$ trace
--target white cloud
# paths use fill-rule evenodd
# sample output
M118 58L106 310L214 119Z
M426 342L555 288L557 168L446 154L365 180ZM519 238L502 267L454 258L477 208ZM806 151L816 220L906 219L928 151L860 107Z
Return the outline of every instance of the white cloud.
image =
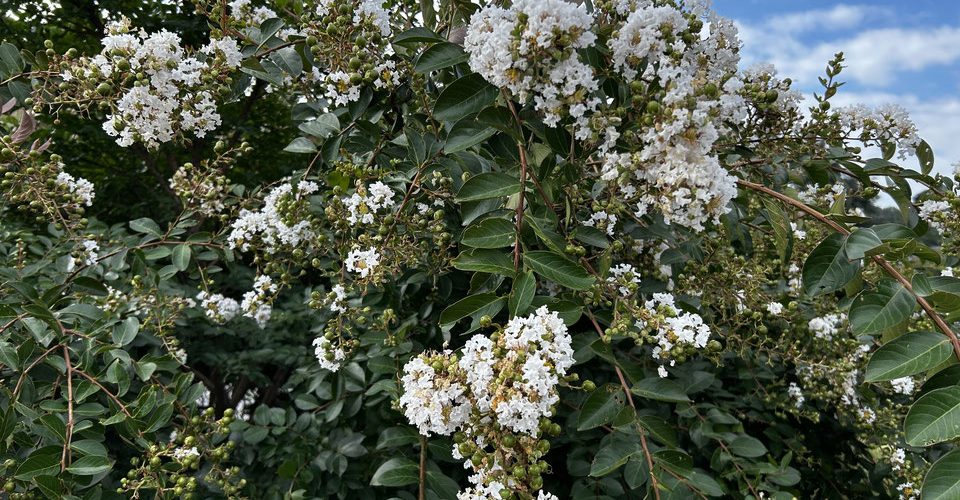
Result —
M773 16L764 23L771 29L782 32L795 33L800 33L815 30L831 29L829 30L852 28L860 24L872 13L878 13L877 9L872 7L840 4L828 9L822 9L797 12Z
M738 23L744 43L743 59L745 63L771 62L785 75L790 76L801 85L812 85L816 83L816 77L823 74L827 63L836 52L843 51L847 62L842 78L871 88L881 88L892 83L902 71L915 71L960 62L960 26L948 26L910 28L883 28L862 30L851 36L809 43L802 39L798 34L831 29L851 29L860 25L867 16L876 12L864 7L841 6L826 10L814 10L771 17L759 24Z

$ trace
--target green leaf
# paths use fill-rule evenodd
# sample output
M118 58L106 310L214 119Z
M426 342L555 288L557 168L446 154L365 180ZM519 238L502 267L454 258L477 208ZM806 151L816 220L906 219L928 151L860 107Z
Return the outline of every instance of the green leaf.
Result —
M511 316L515 316L524 314L531 304L535 295L536 289L536 279L532 271L527 271L517 276L513 284L513 288L508 300L508 309Z
M39 475L51 475L59 472L61 454L59 447L50 446L36 450L25 460L20 464L13 476L16 479L27 481Z
M577 429L579 431L587 430L601 426L611 422L623 407L623 397L622 392L618 391L614 392L601 388L594 391L582 405L580 412Z
M317 149L316 145L310 140L304 137L297 137L292 140L283 150L287 152L296 153L315 153Z
M843 250L843 237L838 234L833 234L822 241L811 253L804 264L802 274L802 279L804 290L808 295L815 296L835 291L844 287L848 282L854 278L859 268L859 261L850 262Z
M317 117L316 119L301 123L298 127L301 131L307 134L318 138L325 139L339 132L340 128L340 124L338 119L334 113L327 113Z
M678 384L672 380L658 377L649 377L641 380L632 387L631 391L639 396L649 399L670 402L688 402L689 398Z
M401 457L394 457L382 464L374 473L370 483L373 486L399 487L419 482L419 468L418 464L409 459Z
M663 418L653 415L639 415L636 419L639 424L645 429L658 441L670 447L676 447L678 443L676 432L674 428Z
M399 426L384 429L380 434L376 447L377 450L415 444L419 441L419 435L417 431L411 427Z
M679 475L684 476L692 470L693 464L692 458L685 452L677 450L658 450L653 455L655 463L674 472Z
M274 52L269 56L272 61L285 72L294 78L298 77L303 71L303 63L301 57L294 47L288 46L280 49Z
M870 251L882 245L882 242L874 230L870 228L858 228L846 237L844 244L844 252L849 260L862 259Z
M514 243L516 235L516 228L514 224L507 220L502 218L489 218L473 224L464 231L461 241L464 245L476 248L500 248L510 246Z
M482 142L497 132L494 128L482 124L471 118L466 118L457 122L448 133L443 150L448 154L462 151Z
M501 172L488 172L479 174L468 179L463 185L459 191L456 198L457 202L473 201L512 195L520 191L520 183L517 177Z
M19 358L17 350L13 345L6 341L0 340L0 363L16 371L18 370L19 364Z
M767 453L767 450L763 443L757 439L746 435L740 435L729 442L728 447L731 453L740 456L750 458L754 458L762 456Z
M582 266L564 257L549 251L531 251L523 254L523 261L537 274L568 288L575 290L584 290L592 286L595 280Z
M90 476L99 474L111 470L113 463L106 457L102 456L84 456L73 462L66 470L73 474L83 476Z
M469 56L460 45L448 42L443 42L432 45L423 51L417 59L414 65L414 70L419 73L426 73L458 64L468 60Z
M133 316L130 316L121 323L114 326L112 334L112 338L114 343L120 346L124 346L133 341L137 334L140 326L137 317Z
M157 223L149 218L141 218L129 222L130 228L134 231L158 237L162 237L163 233Z
M632 455L639 452L638 443L628 437L620 435L607 440L594 457L589 474L592 477L600 477L609 474L625 464L629 460Z
M773 231L775 244L780 258L782 262L788 262L792 248L792 229L789 221L781 204L768 198L760 198L766 210L766 217Z
M921 490L921 497L925 500L954 500L960 497L960 449L954 449L942 457L933 464L925 476Z
M952 348L949 339L944 335L930 331L921 331L902 335L884 345L872 355L865 369L865 381L870 382L885 381L917 374L932 369L952 357Z
M466 297L452 304L442 311L440 315L440 323L442 326L453 324L467 316L488 314L492 316L501 309L505 301L505 297L499 297L494 293L483 293Z
M473 73L458 79L446 87L438 97L434 105L433 114L436 119L448 122L455 122L468 115L476 113L493 103L498 94L498 89L484 80L478 73Z
M185 244L175 246L172 252L172 264L180 271L184 271L188 268L190 260L192 254L190 245Z
M920 397L911 407L904 421L904 433L907 444L914 446L926 446L960 437L960 386L953 386L932 391Z
M457 269L465 271L470 271L487 273L492 274L501 274L512 277L515 273L513 260L510 255L501 251L490 249L476 249L463 252L452 261L453 266Z
M928 175L932 171L934 164L934 154L932 149L928 143L924 140L921 140L915 149L915 153L921 167L921 171L924 175ZM923 498L927 498L925 494Z
M892 328L909 318L916 306L916 301L912 294L906 288L895 282L884 282L884 286L875 291L863 291L854 299L849 312L849 321L854 334L874 334Z
M446 39L425 27L414 27L400 33L392 39L392 43L397 44L419 42L442 42Z

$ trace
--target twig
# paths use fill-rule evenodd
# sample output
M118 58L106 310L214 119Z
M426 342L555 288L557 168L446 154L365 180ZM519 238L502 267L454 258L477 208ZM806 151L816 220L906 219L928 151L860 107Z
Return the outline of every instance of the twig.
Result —
M97 380L81 370L75 370L75 373L79 374L101 389L106 394L117 404L126 416L132 418L132 415L123 403L119 399L119 398L105 387Z
M63 357L66 365L67 391L68 415L65 432L65 438L61 460L61 471L65 470L71 459L70 448L74 426L73 397L73 391L72 378L73 368L70 360L69 349L66 345L63 345Z
M525 150L522 143L518 143L518 147L521 167L520 178L520 187L518 203L516 209L516 238L514 248L514 265L515 271L519 272L521 252L521 234L523 221L523 217L525 209L525 189L527 170L528 168Z
M956 357L960 360L960 340L949 326L926 299L915 292L910 281L892 266L889 262L879 255L870 257L877 264L889 275L895 279L909 292L913 295L916 301L941 332L948 337L953 347ZM850 231L841 225L830 219L820 212L802 202L760 184L738 179L737 183L741 186L766 194L802 211L843 235L849 235Z
M425 500L426 483L425 485L426 474L427 441L425 436L421 435L420 438L420 451L419 474L419 491L418 500Z

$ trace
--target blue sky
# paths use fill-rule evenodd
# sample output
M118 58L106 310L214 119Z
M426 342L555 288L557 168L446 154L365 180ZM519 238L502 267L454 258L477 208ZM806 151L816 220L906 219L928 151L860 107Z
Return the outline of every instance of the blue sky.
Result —
M920 135L930 143L936 153L936 171L952 174L951 163L960 161L960 0L893 0L852 3L824 1L770 0L713 0L713 8L721 15L737 21L744 46L741 55L743 64L770 62L776 65L781 75L791 77L797 88L807 94L820 89L817 79L834 53L842 50L846 57L846 68L840 79L848 82L833 100L838 105L860 102L870 105L894 102L907 108L920 130ZM905 166L916 167L908 160Z

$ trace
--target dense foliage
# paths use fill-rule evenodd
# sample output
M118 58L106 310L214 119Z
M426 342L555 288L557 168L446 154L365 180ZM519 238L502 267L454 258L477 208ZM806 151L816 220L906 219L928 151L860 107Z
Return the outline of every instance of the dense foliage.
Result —
M901 107L830 106L841 85L842 53L827 63L821 91L808 102L771 66L739 67L737 28L698 1L618 0L580 4L563 0L519 0L481 6L465 1L319 0L306 1L194 0L191 10L172 2L117 2L110 12L79 1L20 1L6 11L0 60L0 478L9 498L655 498L959 498L960 494L960 345L954 329L959 310L957 180L933 173L934 155Z

